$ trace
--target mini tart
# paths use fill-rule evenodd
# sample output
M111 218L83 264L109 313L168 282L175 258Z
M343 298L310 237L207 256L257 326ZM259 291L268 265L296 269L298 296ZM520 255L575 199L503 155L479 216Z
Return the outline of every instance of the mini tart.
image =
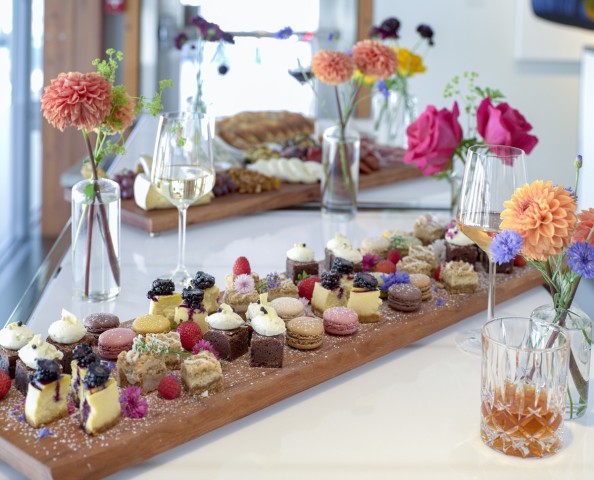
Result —
M25 403L25 417L28 423L35 428L37 428L47 425L68 415L67 401L71 378L70 375L63 374L56 380L45 384L41 384L34 381L29 383Z
M80 413L80 420L81 426L87 434L95 435L103 432L116 425L120 418L121 409L119 398L119 391L115 380L111 377L104 386L93 388L84 387Z
M170 295L159 295L152 298L149 305L149 314L156 315L161 315L165 317L173 324L174 320L175 310L176 307L183 303L182 298L180 293L174 293Z
M370 290L359 287L353 287L349 299L347 303L347 307L353 309L358 315L359 323L375 323L380 321L379 307L382 303L379 289L374 289Z
M322 287L321 283L315 283L311 301L311 305L313 313L320 317L322 317L325 310L332 307L339 306L347 306L347 296L344 288L340 287L333 290L329 290Z

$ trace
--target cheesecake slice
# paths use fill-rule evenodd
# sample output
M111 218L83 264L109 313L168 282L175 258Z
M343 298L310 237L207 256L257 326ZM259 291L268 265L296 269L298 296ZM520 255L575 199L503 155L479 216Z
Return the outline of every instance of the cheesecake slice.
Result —
M174 320L175 308L182 303L182 299L181 294L175 292L175 285L172 280L164 279L157 279L153 281L151 290L146 293L150 301L149 308L149 314L156 315L161 315L165 317L170 321L172 328L175 328Z
M353 287L346 307L351 308L357 312L360 323L372 323L379 322L380 318L379 311L379 307L383 301L380 298L380 292L378 288L378 281L371 273L356 273L353 283Z
M80 420L81 426L86 433L94 435L104 432L118 423L121 411L118 388L115 380L111 378L109 369L99 363L94 363L88 366L88 370L84 381L83 394L81 399Z
M68 415L67 401L71 379L70 375L65 374L61 374L61 367L55 360L39 359L37 368L28 386L25 404L25 418L30 425L36 428L42 427Z
M341 275L337 272L322 272L320 283L315 283L311 301L311 304L313 313L321 317L326 309L337 306L347 306L347 297L344 289L341 285Z
M204 291L198 288L193 288L184 288L181 295L182 297L182 303L175 308L174 317L174 322L176 326L185 321L192 321L198 324L203 334L209 329L209 327L206 321L207 311L204 301L206 296Z

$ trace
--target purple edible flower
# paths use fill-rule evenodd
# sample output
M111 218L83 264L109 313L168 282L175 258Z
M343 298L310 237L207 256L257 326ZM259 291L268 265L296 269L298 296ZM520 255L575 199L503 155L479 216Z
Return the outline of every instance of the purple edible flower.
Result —
M274 273L270 273L266 276L266 280L267 284L269 290L275 288L280 288L281 286L281 281L280 276L275 271Z
M438 298L436 302L436 304L439 308L440 307L444 306L445 303L443 299L442 298Z
M52 436L54 435L52 431L48 428L47 427L43 427L38 431L37 440L38 441L48 436Z
M191 19L191 23L198 28L200 38L206 41L221 41L233 44L235 43L234 40L233 35L223 31L216 23L209 22L202 17L198 15Z
M424 24L420 24L417 28L417 32L419 33L421 37L427 39L430 46L434 46L433 35L434 37L434 32L432 28L428 25Z
M18 415L17 420L17 421L21 422L25 420L25 415L26 414L22 413Z
M142 390L140 387L132 386L128 386L121 390L120 398L121 412L122 416L130 418L142 418L147 414L148 408L147 400L142 395Z
M591 279L594 278L594 246L586 242L576 242L571 244L567 251L567 265L577 274L587 279Z
M389 97L389 91L386 84L385 80L379 80L376 84L376 85L378 89L386 99L387 98Z
M184 44L188 41L188 37L186 33L182 32L175 36L174 40L174 44L176 49L181 50Z
M202 351L208 351L212 353L218 361L219 357L219 355L214 347L209 341L205 340L200 340L194 347L192 351L192 354L197 354L201 352Z
M286 39L292 36L293 34L293 30L290 26L286 26L277 32L276 31L275 38L280 39Z
M381 259L380 257L373 254L365 254L362 258L362 271L365 272L370 272Z
M495 261L500 265L512 261L520 251L523 244L523 240L520 234L513 230L504 230L497 234L493 240L491 246L491 252Z
M381 274L380 277L384 283L380 287L381 290L386 291L394 284L405 284L410 283L410 278L408 272L402 272L397 270L395 273L385 274Z

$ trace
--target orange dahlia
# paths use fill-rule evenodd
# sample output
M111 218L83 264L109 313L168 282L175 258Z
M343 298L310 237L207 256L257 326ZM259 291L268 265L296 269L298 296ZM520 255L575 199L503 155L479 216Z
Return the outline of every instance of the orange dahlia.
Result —
M504 203L505 210L501 213L501 230L512 229L520 233L524 240L522 252L526 257L532 260L546 260L549 256L561 253L562 249L570 244L572 232L576 222L575 211L577 207L575 200L571 193L560 186L553 186L552 182L545 182L538 180L531 184L527 184L515 191L510 200Z
M594 226L594 207L587 210L583 210L577 215L578 219L578 223L575 229L573 237L573 242L586 242L591 231ZM594 246L594 232L590 237L589 242Z
M312 57L311 68L313 73L321 82L332 85L339 85L344 83L351 79L355 66L352 58L348 55L342 52L324 50L320 50Z
M367 39L357 42L354 46L352 50L353 59L358 69L365 75L373 75L381 79L386 79L396 72L398 62L396 52L391 48L378 42Z
M109 114L112 107L111 90L111 83L103 76L94 72L90 73L70 72L68 73L60 73L45 89L41 99L41 108L44 116L50 124L62 131L67 127L72 126L81 129L92 130L100 125L104 118Z

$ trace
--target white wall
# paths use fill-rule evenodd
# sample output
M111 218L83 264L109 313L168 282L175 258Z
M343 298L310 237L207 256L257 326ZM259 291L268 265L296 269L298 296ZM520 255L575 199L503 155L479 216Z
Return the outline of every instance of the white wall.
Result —
M514 35L516 6L513 0L375 0L374 24L378 24L387 16L396 16L401 22L401 46L412 48L419 39L415 29L419 23L427 23L435 30L435 46L430 50L426 63L428 70L411 81L411 88L418 95L420 113L429 104L451 107L451 101L446 102L442 95L445 84L455 75L461 75L465 70L479 72L478 84L501 89L512 107L521 111L532 125L540 141L528 158L528 180L540 178L572 186L574 180L573 161L578 151L578 118L579 64L575 62L521 62L514 59Z

